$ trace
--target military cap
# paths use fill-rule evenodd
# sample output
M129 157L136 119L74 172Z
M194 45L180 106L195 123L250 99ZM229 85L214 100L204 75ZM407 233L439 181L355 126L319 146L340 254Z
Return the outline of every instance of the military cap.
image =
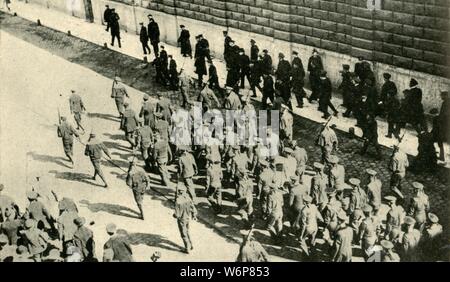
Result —
M143 96L143 100L148 100L149 99L149 95L148 94L144 94Z
M347 221L347 216L345 212L342 210L340 212L339 211L337 215L338 219L345 221L346 219Z
M414 225L416 222L416 220L410 216L406 216L404 219L404 223L408 225Z
M115 11L115 8L110 9L113 11Z
M313 53L318 53L317 49L314 48L312 52Z
M212 59L207 59L207 63L211 63L209 64L213 63Z
M128 101L124 101L123 104L123 106L126 106L124 107L129 106L129 102Z
M118 76L116 76L114 80L120 82L122 82L122 79Z
M107 233L115 233L117 228L115 224L113 223L109 223L108 225L107 223L106 229Z
M323 69L320 73L321 78L322 77L325 77L327 74L328 73L324 70Z
M0 234L0 244L7 244L9 241L7 235L3 234Z
M199 34L198 36L199 38L203 37L203 34Z
M83 217L76 217L78 218L74 219L74 223L78 226L81 226L85 224L85 218Z
M143 22L139 22L139 25L143 25Z
M355 185L355 186L360 185L360 180L356 178L350 178L349 181L350 184Z
M33 191L28 191L26 194L28 199L31 200L37 199L38 195L37 192Z
M312 197L308 195L307 195L303 197L304 202L305 202L309 203L312 202Z
M294 152L292 148L288 147L285 147L284 150L284 152L291 154Z
M370 175L375 176L377 173L375 170L371 169L366 169L366 173Z
M298 52L297 51L293 51L292 54L294 55L298 55Z
M263 49L262 53L263 52L264 53L268 53L268 50L267 49Z
M396 201L396 197L394 196L388 196L384 197L385 200L389 202L395 202Z
M184 28L186 26L184 25L180 25L180 28Z
M109 7L109 5L105 5L105 7Z
M314 162L313 166L315 167L313 168L322 169L324 168L324 165L318 162Z
M269 165L269 164L266 160L262 160L258 163L262 166L268 167Z
M164 115L163 114L162 112L154 112L154 116L160 118Z
M251 39L250 42L255 43L257 42L253 39Z
M422 184L418 182L413 182L412 185L415 189L420 189L421 191L424 187L423 184Z
M279 52L281 53L278 54L279 58L284 58L285 57L283 53Z
M225 30L224 29L223 34L228 34L228 32L229 31Z
M245 53L245 50L242 48L240 48L239 51L239 53L242 53L240 52Z
M335 164L339 162L339 158L337 156L333 155L332 154L329 158L329 162L333 164Z
M363 212L372 212L373 209L372 206L368 205L365 205L363 208Z
M4 184L0 184L0 191L3 191L4 189Z
M233 87L227 85L225 88L227 89L225 90L233 90Z
M438 216L433 213L429 213L428 216L429 220L433 223L437 223L439 220Z
M380 244L384 249L388 250L393 248L394 246L392 242L387 240L382 240L380 243Z
M160 45L161 50L162 49L165 49L164 45Z
M148 14L147 18L148 17L153 17L152 14Z
M343 64L342 66L344 70L349 70L350 69L350 65L346 64Z
M418 85L418 83L416 79L412 78L410 81L409 86L410 84L410 88L411 87Z
M26 246L20 245L16 248L16 253L19 254L23 254L27 252L28 250Z
M391 78L391 74L385 72L384 74L383 72L383 77L386 79L390 79Z
M35 221L32 219L27 219L25 222L25 227L28 229L32 228L34 225Z
M290 176L290 179L293 180L297 180L298 178L298 176L294 175Z
M96 136L96 134L94 133L90 133L90 138L95 138Z

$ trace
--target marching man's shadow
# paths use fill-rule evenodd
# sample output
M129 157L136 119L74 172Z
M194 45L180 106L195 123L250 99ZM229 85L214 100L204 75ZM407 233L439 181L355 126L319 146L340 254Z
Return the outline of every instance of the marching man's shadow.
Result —
M127 217L132 218L140 219L140 213L127 207L121 206L121 205L105 203L91 203L87 200L81 200L80 203L83 206L87 207L90 211L94 213L99 212L106 212L115 215Z
M48 172L54 174L56 179L62 179L70 181L74 181L83 183L95 186L101 187L103 188L104 186L98 183L94 182L91 175L83 173L67 172L60 172L55 170L51 170ZM99 177L96 178L99 179Z

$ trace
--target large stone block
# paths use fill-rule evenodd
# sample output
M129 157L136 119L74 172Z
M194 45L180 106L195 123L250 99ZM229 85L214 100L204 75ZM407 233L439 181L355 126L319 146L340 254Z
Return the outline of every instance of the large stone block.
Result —
M401 34L402 32L402 25L400 24L390 22L386 21L384 21L383 26L383 31L392 33Z
M272 20L270 21L270 25L276 32L276 30L285 31L289 32L290 30L290 24L288 23L278 21L274 20Z
M417 60L423 60L423 56L424 52L421 50L413 48L407 47L403 47L403 54L401 54L405 57L411 58Z
M251 31L251 24L249 23L243 22L239 22L239 29L246 31Z
M256 23L256 16L245 14L244 15L244 21L250 23L254 23L252 24Z
M357 7L353 6L352 8L351 6L351 15L368 19L372 19L373 17L373 10L366 9L368 8L366 7Z
M387 53L400 56L402 55L402 46L397 45L384 42L383 42L381 50L385 53Z
M346 21L346 15L344 14L339 13L335 12L329 12L328 15L328 19L331 21L338 23L345 23Z
M226 6L226 2L219 0L210 0L211 2L210 7L213 8L225 10Z
M321 44L320 46L321 48L336 52L338 49L338 43L336 42L324 39L321 40Z
M354 37L352 37L352 45L359 48L368 50L372 50L373 48L373 41L371 40L362 39Z
M374 40L387 42L390 43L393 41L393 34L391 33L376 30L376 31L373 32L373 36Z
M374 32L371 30L362 28L352 27L351 31L352 33L350 34L354 37L360 38L368 40L372 40L374 36Z
M423 61L419 60L413 60L412 65L412 69L417 71L429 73L434 73L434 67L433 63Z
M263 17L257 17L256 19L256 23L259 25L265 26L269 27L270 25L270 19Z
M227 22L225 18L215 16L213 19L214 24L222 26L227 26Z
M350 54L351 52L351 45L350 45L343 43L338 43L338 52L344 54Z
M215 9L211 8L210 11L211 15L218 17L225 18L225 11L223 10Z
M238 4L237 7L238 7L238 11L245 14L249 14L249 6L244 5L240 4Z
M305 17L305 25L308 26L316 28L320 28L320 20L318 19L313 18Z
M244 15L243 13L233 12L232 12L230 17L228 18L230 18L237 21L244 21Z
M402 1L387 0L389 1L383 1L383 9L394 11L401 11L403 9L403 5Z
M425 16L414 15L413 25L416 26L430 28L437 28L436 25L434 18Z
M274 11L276 12L288 14L291 13L291 10L289 5L280 4L276 3L272 3L273 12Z
M313 28L308 26L298 25L297 26L297 32L300 34L311 36L312 36L312 30Z
M255 0L255 6L261 8L267 8L268 6L269 1L267 0Z
M392 54L376 51L373 52L374 58L374 60L382 63L389 64L391 65L393 62L393 56Z
M276 12L273 12L273 19L277 21L280 21L288 23L290 22L290 15L288 14Z
M351 15L351 6L346 4L340 3L338 3L337 6L337 12L343 14L347 15Z
M276 30L274 32L274 37L277 39L288 41L290 41L291 37L291 33L289 32L282 31Z
M351 49L351 56L356 57L362 56L363 57L367 60L373 60L373 51L359 48L353 47Z
M305 44L306 39L304 34L293 33L291 36L292 41L296 43L303 44Z
M393 58L393 64L400 67L408 69L411 69L412 67L413 59L405 57L399 56L394 55Z
M440 41L444 42L447 41L446 35L447 37L448 35L448 33L444 31L440 30L425 28L424 29L423 35L420 36L424 39L426 39L436 41Z
M402 24L406 24L410 25L413 24L414 19L414 15L405 13L395 12L394 10L392 21L398 23Z
M316 0L304 0L304 4L307 8L308 7L315 9L320 9L320 2Z
M337 10L337 3L333 1L320 1L320 9L323 10L334 12Z
M353 16L351 22L352 26L358 27L361 28L372 29L372 20L370 19L366 19Z
M303 25L305 24L305 20L304 16L294 15L290 15L290 23Z
M258 16L258 17L262 15L262 8L257 7L253 6L250 6L249 9L251 15Z
M449 78L450 78L450 67L441 65L435 65L434 68L434 74L442 77Z
M374 17L372 18L380 20L392 21L393 17L393 11L387 10L375 10L374 13Z
M320 24L321 28L329 31L333 31L333 32L337 31L337 25L336 23L331 21L321 20Z
M413 37L404 36L402 35L394 34L393 37L393 43L399 45L408 47L412 47L413 45Z
M255 33L262 34L264 33L264 29L263 26L262 26L255 24L251 24L251 31Z
M326 11L313 9L312 13L312 17L316 18L317 19L328 19L328 12Z
M264 35L271 37L275 36L274 35L274 29L270 27L264 27Z
M312 31L312 35L313 37L322 38L326 38L324 39L328 38L328 33L330 33L326 30L321 29L317 28L313 28Z
M413 41L414 48L419 49L426 51L429 51L440 52L441 48L441 43L435 41L417 38L414 38Z
M233 19L227 18L229 19L226 19L227 26L237 29L239 29L239 21Z
M320 47L320 39L315 37L305 35L305 43L308 45L315 47Z
M410 25L403 25L402 35L403 33L405 36L418 37L422 37L424 34L424 28Z
M446 65L447 61L447 57L444 55L440 53L432 52L428 51L424 51L424 53L423 60L429 62L436 64L445 65Z
M297 14L303 16L312 17L312 8L306 7L297 7Z

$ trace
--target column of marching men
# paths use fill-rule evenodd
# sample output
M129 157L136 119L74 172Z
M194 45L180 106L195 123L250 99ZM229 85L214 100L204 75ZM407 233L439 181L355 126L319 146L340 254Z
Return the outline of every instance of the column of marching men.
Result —
M118 76L114 79L111 97L116 103L121 128L133 154L127 173L126 184L132 189L140 215L144 219L142 199L151 186L148 172L157 172L161 178L161 185L174 190L174 214L187 254L194 249L189 233L189 222L197 217L196 205L201 197L205 196L216 214L228 213L221 196L225 188L234 187L233 200L237 208L235 212L242 220L242 225L236 227L251 230L244 239L238 257L239 261L268 261L269 255L252 235L253 225L262 225L270 232L274 244L283 245L289 240L296 240L304 259L321 259L333 261L351 261L353 246L360 245L365 261L410 261L427 259L436 245L442 229L421 183L413 182L413 196L408 198L403 194L402 183L409 165L407 156L401 149L400 129L410 124L419 132L419 153L413 166L420 171L437 163L433 143L438 142L443 156L443 142L447 142L448 114L448 92L442 91L443 104L433 120L433 130L428 132L421 102L422 91L413 78L403 100L399 100L395 84L388 73L383 74L385 81L378 95L375 78L368 62L361 58L351 73L347 64L343 64L342 81L338 88L342 93L347 118L353 115L364 132L361 155L372 145L381 159L375 116L385 116L389 124L388 137L395 137L399 140L388 163L391 172L390 187L384 187L385 197L381 197L382 185L375 170L366 170L362 179L346 177L345 170L338 157L338 139L330 121L333 117L328 112L329 106L338 119L338 112L331 102L332 88L319 53L315 49L305 69L296 51L290 64L281 52L275 72L269 50L260 51L254 39L250 39L250 58L224 30L224 57L227 67L226 86L220 86L207 39L198 34L193 57L187 28L183 24L179 40L182 56L193 58L197 76L191 79L181 67L179 72L174 58L159 43L159 26L150 14L148 28L141 24L141 41L144 53L151 52L147 42L151 42L155 59L152 63L156 71L155 82L177 93L181 103L173 103L161 92L157 92L158 100L154 103L146 93L140 109L131 109L126 88ZM12 198L0 191L1 224L0 247L1 260L25 261L34 260L96 261L94 235L78 212L73 200L59 197L51 189L37 182L27 194L29 205L21 210ZM171 139L175 130L179 136L190 139L192 128L177 128L172 114L180 108L192 112L194 101L200 102L204 113L225 109L248 113L255 111L249 95L239 95L247 79L254 98L261 91L263 109L280 110L279 136L267 128L266 135L255 139L256 145L231 145L217 137L224 133L208 131L209 125L204 126L208 146L181 146ZM302 107L306 98L311 103L318 100L318 109L326 120L317 135L317 147L322 153L321 161L310 163L307 152L302 146L302 135L294 138L292 109L294 96L298 107ZM73 90L68 102L78 128L71 125L66 116L61 116L57 132L69 161L73 164L73 144L84 132L82 113L86 111L82 97ZM134 256L125 236L118 234L116 226L112 223L105 226L110 238L104 246L103 261L132 261ZM93 179L99 176L107 188L107 179L101 168L104 155L113 163L108 149L95 132L90 132L84 153L91 161L94 172ZM104 11L113 39L118 38L120 47L119 17L115 11ZM203 194L198 195L199 173L207 179ZM236 122L237 128L253 129L248 118ZM312 92L308 98L303 87L307 71ZM380 208L383 201L389 206L386 216ZM174 164L177 169L175 178L167 168ZM160 253L154 253L152 260L158 260ZM306 179L312 175L311 183Z

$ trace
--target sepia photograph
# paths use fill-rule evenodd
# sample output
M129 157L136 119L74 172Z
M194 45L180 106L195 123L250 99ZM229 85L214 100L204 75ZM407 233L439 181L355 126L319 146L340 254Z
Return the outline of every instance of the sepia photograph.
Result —
M450 262L450 0L0 0L0 223L0 262L146 262L155 268L165 262L175 262L173 275L180 278L275 277L271 262ZM265 263L240 265L241 261ZM200 265L215 262L215 268Z

